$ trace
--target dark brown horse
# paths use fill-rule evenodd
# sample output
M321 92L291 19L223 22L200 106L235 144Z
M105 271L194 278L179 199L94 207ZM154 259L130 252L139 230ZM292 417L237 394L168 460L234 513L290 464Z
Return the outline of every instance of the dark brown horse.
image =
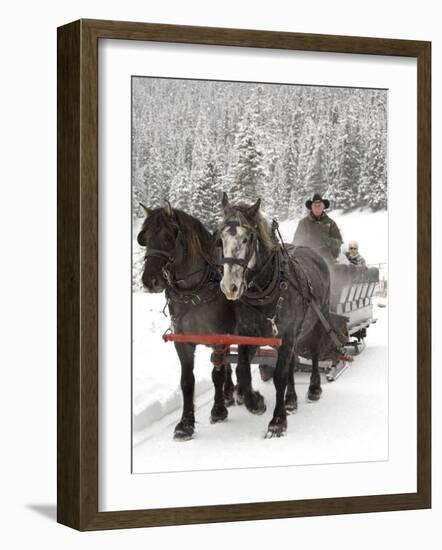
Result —
M324 329L310 299L314 296L317 306L324 317L329 318L330 279L329 268L323 259L311 249L306 247L292 247L286 255L274 236L270 225L259 212L260 200L253 206L229 204L226 193L223 199L224 217L219 231L223 247L223 274L221 288L226 297L234 303L239 334L254 336L273 336L277 330L278 337L282 339L282 345L279 349L274 376L274 383L276 390L276 406L265 437L282 436L287 430L287 400L294 409L296 398L293 379L293 371L298 352L307 348L312 358L312 371L308 393L309 400L318 400L322 391L318 365L320 351L318 343L323 339ZM239 350L237 372L238 382L243 392L248 390L241 385L249 382L247 374L250 370L250 361L256 351L249 346Z
M225 298L220 289L220 275L214 258L215 242L210 232L195 218L179 210L175 209L166 201L164 208L149 209L143 206L146 216L142 228L138 235L138 243L146 249L145 260L142 278L144 288L149 292L165 292L174 332L179 333L235 333L235 321L232 303ZM185 440L192 438L195 426L194 401L194 363L195 345L190 343L174 343L181 365L181 386L183 397L183 408L181 420L175 428L174 439ZM211 413L211 422L224 421L228 414L225 397L233 394L230 365L223 365L212 370L212 378L215 388L214 404ZM257 394L254 413L264 412L265 408L262 397Z

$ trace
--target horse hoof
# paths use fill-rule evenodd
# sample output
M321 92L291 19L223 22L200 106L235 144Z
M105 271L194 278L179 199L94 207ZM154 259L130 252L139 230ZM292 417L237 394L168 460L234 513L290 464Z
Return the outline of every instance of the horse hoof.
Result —
M190 424L181 421L176 425L174 432L174 440L179 441L187 441L192 439L194 434L194 426Z
M289 391L286 393L285 402L285 408L286 412L291 413L297 410L298 406L297 397L296 393L293 391Z
M240 406L244 405L244 395L240 393L236 392L236 403L239 407Z
M228 411L226 407L214 407L211 412L210 421L213 424L218 423L223 421L227 418L228 414Z
M245 401L246 407L251 414L261 415L266 412L266 405L263 396L259 392L255 391L250 394L246 396Z
M291 413L296 412L298 408L298 405L297 400L294 400L290 399L285 401L285 406L286 412Z
M287 431L287 418L277 417L279 418L274 419L269 423L268 430L265 437L266 439L277 438L285 436Z
M322 388L320 387L316 387L314 388L309 388L309 390L307 396L308 401L313 402L317 401L319 400L322 393Z
M193 434L190 434L186 432L176 431L174 433L174 438L173 436L174 441L188 441L192 439L193 439Z
M235 399L233 393L228 392L230 393L226 394L224 394L224 398L225 406L228 407L235 405Z

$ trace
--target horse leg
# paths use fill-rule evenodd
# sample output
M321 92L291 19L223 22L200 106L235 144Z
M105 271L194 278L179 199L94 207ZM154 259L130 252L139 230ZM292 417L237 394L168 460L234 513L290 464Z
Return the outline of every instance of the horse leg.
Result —
M234 397L234 390L235 388L232 377L232 367L228 362L225 366L225 371L224 394L224 398L226 407L232 406L235 402Z
M276 403L272 419L269 424L266 438L279 437L285 435L287 428L287 416L285 404L285 395L287 387L289 375L289 371L292 364L292 358L295 354L293 352L293 344L285 342L279 350L278 357L274 374L274 383L276 391Z
M212 371L212 380L214 384L215 389L215 393L214 404L211 411L210 422L213 423L221 422L227 418L228 413L227 409L225 405L224 386L226 378L226 368L224 364L220 367L214 367Z
M290 364L289 370L288 381L287 389L285 399L285 407L287 412L292 412L296 411L298 406L297 401L297 395L295 389L295 385L294 374L296 367L297 359L297 355L293 354Z
M315 401L319 400L322 392L321 384L321 380L319 370L319 361L318 359L319 355L318 351L316 347L311 347L312 365L312 370L308 392L308 397L307 395L309 401Z
M244 405L244 395L242 390L240 387L239 383L238 368L238 363L235 371L236 373L236 379L237 383L234 387L234 389L236 404L240 406Z
M194 366L194 361L195 345L191 344L176 343L175 347L181 363L181 387L183 398L183 410L181 420L176 426L174 432L174 439L183 441L191 439L194 433L195 420L194 415L194 392L195 380L193 372Z
M242 396L244 403L249 411L254 414L262 414L267 410L263 396L257 391L253 391L250 363L251 358L256 351L256 347L250 346L239 346L238 351L238 363L236 371L238 382L238 394Z

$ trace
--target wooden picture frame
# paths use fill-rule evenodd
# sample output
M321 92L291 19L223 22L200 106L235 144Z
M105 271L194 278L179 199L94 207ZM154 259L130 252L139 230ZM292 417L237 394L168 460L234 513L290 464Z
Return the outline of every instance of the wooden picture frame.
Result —
M58 478L58 522L80 530L89 530L216 522L429 508L431 504L431 382L430 361L431 337L431 268L430 202L431 128L431 46L430 42L218 28L214 28L93 20L79 20L58 29L58 382L58 432L57 474ZM100 39L131 40L257 48L411 57L417 59L418 101L417 185L418 235L417 258L418 273L417 368L417 493L412 493L207 506L106 512L98 512L98 169L98 43Z

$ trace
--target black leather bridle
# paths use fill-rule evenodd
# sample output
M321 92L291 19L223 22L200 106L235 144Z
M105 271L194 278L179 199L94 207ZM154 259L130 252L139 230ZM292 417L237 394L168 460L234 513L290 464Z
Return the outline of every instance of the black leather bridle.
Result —
M256 250L258 239L257 230L251 226L244 224L237 220L226 221L220 228L219 231L221 236L222 231L227 228L230 229L236 227L240 227L245 228L251 231L252 237L247 253L246 258L240 258L228 257L224 256L224 252L222 250L222 263L225 264L235 265L239 265L245 269L248 269L248 265L253 255L257 250Z
M166 260L165 264L162 266L161 270L164 278L169 285L173 286L174 282L173 279L173 275L171 271L171 267L175 264L178 244L181 239L181 233L179 227L175 240L175 244L173 250L169 252L164 250L151 248L146 247L146 251L144 257L144 261L151 257L156 257L165 258Z
M245 223L242 223L238 220L228 220L223 223L219 229L219 236L226 229L232 229L236 227L241 227L247 229L251 232L251 238L245 258L237 258L224 256L223 246L222 248L221 265L227 264L230 265L238 265L243 268L242 279L242 283L246 291L250 282L247 280L250 269L248 266L250 261L252 258L255 252L257 256L258 238L257 229Z
M197 290L201 289L206 282L211 278L212 271L216 272L216 268L206 260L206 265L202 268L187 275L185 279L176 280L172 268L178 263L177 256L178 246L180 242L184 242L179 228L177 228L177 234L175 240L175 245L171 252L159 249L147 248L144 257L144 261L148 260L149 257L158 257L167 259L161 269L162 274L169 287L177 293L186 294L188 291L180 289L177 285L177 283L183 282L188 278L198 273L203 272L200 282L197 285Z

